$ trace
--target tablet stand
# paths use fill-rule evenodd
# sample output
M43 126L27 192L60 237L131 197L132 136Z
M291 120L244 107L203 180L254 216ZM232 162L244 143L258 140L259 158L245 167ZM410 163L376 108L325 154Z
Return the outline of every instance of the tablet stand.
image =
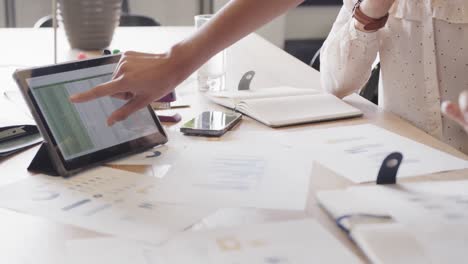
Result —
M58 172L56 170L54 166L47 150L47 143L42 143L38 151L31 162L27 169L28 169L28 171L45 174L52 176L60 176Z

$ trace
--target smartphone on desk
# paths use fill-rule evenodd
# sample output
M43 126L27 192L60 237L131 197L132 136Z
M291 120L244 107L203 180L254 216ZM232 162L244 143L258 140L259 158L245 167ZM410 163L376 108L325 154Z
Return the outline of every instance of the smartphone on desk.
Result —
M242 115L238 113L228 113L217 111L207 111L202 113L198 116L192 119L183 125L179 130L186 135L220 137L242 120Z

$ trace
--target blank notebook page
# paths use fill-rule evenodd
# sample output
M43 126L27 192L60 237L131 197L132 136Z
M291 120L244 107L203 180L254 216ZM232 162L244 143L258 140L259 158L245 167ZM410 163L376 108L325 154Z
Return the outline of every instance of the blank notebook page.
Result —
M317 94L313 95L292 96L277 98L273 98L253 99L245 100L238 105L238 110L270 126L282 126L310 122L321 121L356 116L361 114L361 111L347 104L331 94Z

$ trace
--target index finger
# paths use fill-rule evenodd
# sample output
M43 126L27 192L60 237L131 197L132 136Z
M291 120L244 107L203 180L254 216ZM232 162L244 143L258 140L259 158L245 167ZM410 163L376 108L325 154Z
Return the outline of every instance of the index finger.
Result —
M115 79L97 86L89 90L82 93L76 94L73 95L69 98L71 102L76 103L80 103L85 102L103 97L112 95L122 91L123 88L120 79Z

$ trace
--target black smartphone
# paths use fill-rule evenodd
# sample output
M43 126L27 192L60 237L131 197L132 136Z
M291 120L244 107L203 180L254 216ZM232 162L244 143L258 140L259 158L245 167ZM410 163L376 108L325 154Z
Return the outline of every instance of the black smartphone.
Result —
M198 116L192 119L183 125L180 129L181 132L187 135L201 136L205 136L220 137L242 120L242 115L238 113L228 113L217 111L207 111L202 113Z

